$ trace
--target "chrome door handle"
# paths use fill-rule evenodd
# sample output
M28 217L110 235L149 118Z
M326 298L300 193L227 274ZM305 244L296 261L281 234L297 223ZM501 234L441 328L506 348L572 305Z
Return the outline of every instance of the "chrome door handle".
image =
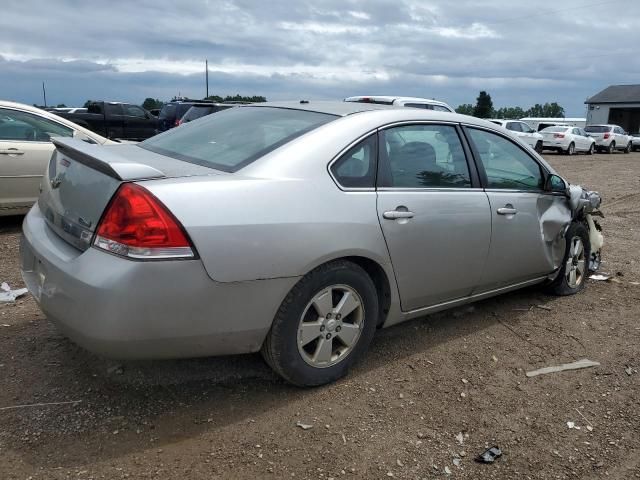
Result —
M387 211L383 213L383 217L386 219L405 219L412 218L414 217L414 213L410 211L394 210L392 211Z
M514 208L509 206L506 206L501 208L497 209L497 213L500 215L514 215L517 213L517 209Z
M0 150L0 154L9 155L23 155L24 153L25 152L14 148L10 148L8 149L4 149Z

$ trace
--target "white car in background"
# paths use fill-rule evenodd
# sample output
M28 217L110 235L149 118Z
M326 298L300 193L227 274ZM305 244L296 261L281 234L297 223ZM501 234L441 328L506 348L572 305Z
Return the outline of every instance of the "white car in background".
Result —
M621 150L625 153L630 153L632 146L632 137L627 134L619 125L604 124L602 125L590 125L585 127L585 131L596 140L596 150L605 152L610 154L617 150Z
M493 119L489 119L490 122L499 125L508 130L514 135L518 137L523 141L531 146L538 153L542 152L543 144L543 139L542 135L533 130L528 124L522 121L514 120Z
M25 214L37 200L41 181L55 148L50 137L72 137L93 144L107 144L116 143L54 114L28 105L0 100L0 216Z
M419 108L427 109L437 111L450 112L455 113L454 109L444 102L430 99L415 97L383 96L352 96L344 99L345 102L350 102L367 103L388 105L395 106Z
M596 142L583 128L568 126L550 126L540 131L543 137L543 148L546 150L552 150L569 155L573 155L577 152L583 152L592 155L595 149Z
M639 133L635 133L631 134L632 140L632 149L633 151L637 151L640 150L640 131Z

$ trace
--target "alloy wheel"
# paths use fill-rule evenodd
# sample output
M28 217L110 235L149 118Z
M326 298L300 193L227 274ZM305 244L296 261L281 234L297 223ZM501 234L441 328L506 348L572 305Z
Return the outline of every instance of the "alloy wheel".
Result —
M574 289L580 286L584 280L586 268L585 250L582 238L578 236L574 236L571 240L569 247L569 253L566 264L565 273L567 283L570 288Z
M363 330L364 322L364 304L360 296L354 289L347 285L333 285L318 292L307 305L301 317L297 334L298 350L303 359L308 365L318 368L324 368L332 366L343 360L355 347Z

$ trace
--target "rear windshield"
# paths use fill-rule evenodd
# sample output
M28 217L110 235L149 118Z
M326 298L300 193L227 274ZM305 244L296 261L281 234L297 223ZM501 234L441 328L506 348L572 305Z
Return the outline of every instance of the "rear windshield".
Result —
M211 115L199 121L148 139L138 145L142 148L177 159L228 172L234 172L281 146L314 129L337 118L335 115L298 110L268 107L236 107Z
M588 126L584 128L585 131L591 133L605 133L610 131L612 127L604 126Z
M176 108L175 104L168 104L164 105L159 115L159 118L168 118L174 116L175 116L175 108Z
M552 132L550 133L557 132L565 132L568 128L569 127L559 126L551 126L553 127L548 127L543 129L541 132Z
M183 123L189 122L215 112L233 107L230 105L226 106L200 105L194 105L186 112L182 118Z

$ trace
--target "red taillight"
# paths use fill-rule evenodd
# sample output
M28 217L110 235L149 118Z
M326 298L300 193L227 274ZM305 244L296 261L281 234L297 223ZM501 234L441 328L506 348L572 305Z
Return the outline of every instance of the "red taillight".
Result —
M146 189L136 184L125 183L118 190L109 204L97 228L94 246L119 255L140 259L147 258L155 259L166 258L191 258L195 256L190 243L180 224L161 202Z
M563 134L559 133L555 133L554 136L554 138L563 138L566 136Z
M610 133L608 132L606 133L604 133L603 138L604 139L608 139L610 137Z
M177 127L178 126L181 124L181 119L178 119L176 118L174 125L175 126Z

